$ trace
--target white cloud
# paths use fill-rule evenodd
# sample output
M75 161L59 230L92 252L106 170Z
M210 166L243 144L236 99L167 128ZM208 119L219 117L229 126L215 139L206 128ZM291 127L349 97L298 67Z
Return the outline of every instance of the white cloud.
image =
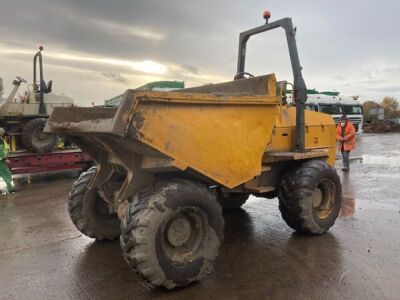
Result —
M125 87L136 87L153 80L184 80L187 86L231 80L235 74L236 68L238 34L242 31L263 24L262 14L266 4L256 2L251 5L245 1L236 2L203 0L195 2L174 0L168 1L133 1L129 0L111 1L16 0L21 5L6 1L0 11L0 41L10 52L0 58L1 76L5 78L26 72L31 73L31 61L34 51L26 50L40 41L48 47L45 56L46 77L52 78L58 74L57 86L64 92L75 88L77 98L97 98L99 90L110 93ZM294 25L298 26L297 39L300 57L307 85L318 90L338 90L344 95L363 95L367 98L380 101L385 94L400 98L397 87L400 77L398 58L400 51L400 39L392 38L398 35L398 16L400 12L400 2L393 0L380 1L318 1L318 4L305 0L296 1L269 1L268 8L273 12L271 21L288 16L293 18ZM284 33L280 29L270 33L252 38L249 43L246 70L255 75L275 72L279 80L292 80L292 76ZM81 88L81 82L69 77L68 72L76 72L85 83L85 89ZM371 14L379 22L379 26L371 26ZM19 7L25 7L29 13L20 12ZM337 10L337 6L346 6L347 10ZM85 73L93 72L92 76L86 76Z
M85 54L79 54L54 51L47 53L46 52L46 56L56 60L81 62L114 66L126 67L132 69L132 70L150 74L154 74L161 75L166 74L168 69L166 65L157 62L152 60L141 60L143 61L124 60L107 57L92 56ZM24 49L18 48L8 48L0 46L0 53L9 54L16 55L14 54L32 55L32 51Z
M91 19L90 21L101 30L105 30L112 33L117 31L118 35L127 36L134 36L139 37L150 40L159 41L166 39L166 34L162 32L154 30L150 28L138 26L126 25L121 24L109 21L102 20L96 19Z

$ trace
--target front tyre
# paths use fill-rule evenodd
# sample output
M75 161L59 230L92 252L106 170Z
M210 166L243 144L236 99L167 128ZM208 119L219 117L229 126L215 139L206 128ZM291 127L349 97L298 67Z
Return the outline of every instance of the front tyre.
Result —
M329 230L334 224L340 212L342 197L342 188L340 179L335 169L323 161L317 160L311 160L305 162L293 170L285 174L282 183L278 196L279 200L279 207L282 216L288 226L300 233L313 234L322 234Z
M145 189L134 197L133 202L129 203L124 217L121 224L121 232L120 242L124 257L131 267L154 286L161 286L170 289L180 286L185 286L194 281L202 280L212 270L214 261L217 255L220 244L223 238L223 229L224 223L221 208L214 196L206 187L190 181L177 179L157 182L155 187Z
M74 183L68 199L68 210L72 221L75 226L80 232L89 237L94 238L97 240L113 240L120 236L120 222L116 213L109 213L108 205L100 196L95 189L89 189L88 185L92 177L96 171L96 165L87 171L82 173Z
M22 143L27 150L31 152L38 153L44 153L51 152L55 148L58 139L56 135L48 133L44 133L43 131L46 124L47 120L46 118L35 118L26 123L22 130L22 134L21 137Z

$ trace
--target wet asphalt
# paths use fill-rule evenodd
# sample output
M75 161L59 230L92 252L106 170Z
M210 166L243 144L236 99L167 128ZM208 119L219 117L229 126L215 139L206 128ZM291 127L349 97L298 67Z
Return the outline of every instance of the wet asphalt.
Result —
M350 172L345 174L340 171L340 160L337 165L343 183L344 201L340 218L330 232L322 236L306 237L295 234L283 221L278 210L277 199L251 198L240 211L225 214L225 238L213 273L205 280L183 289L168 291L153 288L147 285L130 270L122 258L118 242L97 242L80 234L71 223L66 208L66 198L72 182L71 176L44 177L30 184L22 185L22 190L16 194L0 197L0 299L192 299L400 299L400 134L364 134L358 141L358 149L354 152Z

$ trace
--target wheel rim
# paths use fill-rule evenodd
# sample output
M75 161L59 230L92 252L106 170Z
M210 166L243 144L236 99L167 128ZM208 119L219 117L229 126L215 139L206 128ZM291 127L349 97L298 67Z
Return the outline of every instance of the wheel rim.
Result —
M32 135L32 144L36 147L40 147L45 146L50 142L53 137L53 135L49 134L43 132L44 127L40 127L36 129L35 129Z
M198 208L188 207L180 210L170 217L164 230L163 247L166 254L174 264L181 265L192 262L198 255L206 242L208 234L207 219L204 211Z
M322 180L317 186L314 191L312 195L312 199L313 209L315 213L319 219L326 219L330 215L333 210L333 208L335 201L335 187L334 183L330 180Z
M187 243L189 239L192 234L192 230L191 225L189 219L185 216L181 215L173 219L168 227L167 234L167 239L171 246L176 247L182 246L183 244Z
M90 197L90 199L93 211L95 214L96 218L100 220L114 222L118 216L114 213L110 213L108 205L108 203L103 200L99 194L96 191L90 190L85 197ZM88 199L86 199L87 202L89 200Z

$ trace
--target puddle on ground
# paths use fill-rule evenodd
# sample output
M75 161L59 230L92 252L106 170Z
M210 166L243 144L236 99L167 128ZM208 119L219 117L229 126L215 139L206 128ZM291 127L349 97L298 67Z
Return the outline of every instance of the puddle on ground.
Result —
M349 218L354 216L355 212L355 199L352 197L347 196L343 196L342 201L341 208L339 216L341 218Z
M340 213L339 216L341 218L350 218L354 216L356 207L355 202L355 188L353 180L351 180L351 176L350 176L349 172L344 172L341 177L342 187L342 193L343 193Z
M400 153L398 153L394 155L393 154L399 151L394 151L396 152L391 152L386 155L377 155L363 154L362 157L362 161L364 164L375 165L384 165L394 167L399 167L400 165Z

